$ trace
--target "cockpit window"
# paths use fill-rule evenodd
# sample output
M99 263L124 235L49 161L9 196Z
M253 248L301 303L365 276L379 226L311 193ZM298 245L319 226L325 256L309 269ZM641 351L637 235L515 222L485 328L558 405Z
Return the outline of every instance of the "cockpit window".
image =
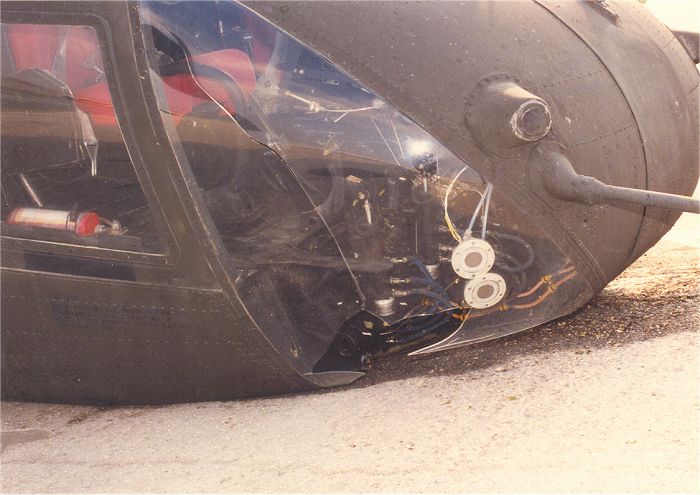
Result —
M323 371L360 368L369 357L399 350L438 350L522 330L566 313L590 295L590 288L553 242L480 173L449 151L423 129L330 62L236 2L142 2L141 7L152 77L159 90L162 114L195 177L204 203L231 259L238 293L252 317L277 348L302 370Z
M2 226L3 236L136 252L163 253L164 245L130 160L112 104L95 29L91 27L42 24L9 24L2 24L2 46L3 62L1 84Z

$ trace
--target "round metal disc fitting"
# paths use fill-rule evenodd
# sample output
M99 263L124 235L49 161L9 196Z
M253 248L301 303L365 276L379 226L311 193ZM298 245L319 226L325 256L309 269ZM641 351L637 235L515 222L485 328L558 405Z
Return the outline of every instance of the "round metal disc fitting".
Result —
M461 242L458 246L453 249L451 257L451 264L456 274L465 279L472 279L489 271L493 265L495 260L495 254L493 249L487 241L480 239L471 238Z
M499 303L505 295L507 288L506 283L502 276L495 273L487 273L471 280L466 285L464 291L464 301L471 307L475 309L483 309L491 307Z

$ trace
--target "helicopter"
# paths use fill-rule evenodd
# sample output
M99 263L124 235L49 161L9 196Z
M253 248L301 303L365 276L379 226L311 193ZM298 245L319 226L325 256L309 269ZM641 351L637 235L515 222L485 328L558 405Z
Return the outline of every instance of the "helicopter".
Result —
M667 232L683 211L700 213L700 203L690 197L698 180L698 36L670 31L638 3L606 1L422 2L146 1L2 2L1 142L2 174L2 398L12 400L104 404L149 404L231 399L345 385L364 375L373 361L395 353L427 354L503 337L567 315L584 305Z

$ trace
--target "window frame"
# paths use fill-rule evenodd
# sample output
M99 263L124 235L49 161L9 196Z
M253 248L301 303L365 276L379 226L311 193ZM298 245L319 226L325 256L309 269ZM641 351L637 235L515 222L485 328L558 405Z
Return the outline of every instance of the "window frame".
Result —
M115 67L115 61L109 19L96 13L81 12L82 9L70 10L73 2L69 2L65 12L47 12L43 8L11 10L8 4L3 5L1 16L2 24L56 25L65 26L85 26L94 29L99 45L105 80L107 85L121 135L136 176L153 218L154 225L158 226L163 248L161 252L152 253L141 251L129 251L99 246L90 246L53 241L8 236L4 228L0 233L3 251L7 249L121 261L159 265L170 265L176 263L180 256L181 250L170 227L167 216L156 192L157 188L153 182L143 161L140 148L133 135L134 131L129 124L120 86L120 77L137 77L136 74L119 74ZM38 6L39 2L29 2Z

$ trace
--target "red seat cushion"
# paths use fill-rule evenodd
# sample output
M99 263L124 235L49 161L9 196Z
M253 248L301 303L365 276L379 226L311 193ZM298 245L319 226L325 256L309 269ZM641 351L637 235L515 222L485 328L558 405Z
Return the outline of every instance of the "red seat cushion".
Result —
M88 114L94 127L110 127L117 126L117 120L107 84L104 81L84 88L80 90L74 95L76 103L80 109Z
M66 26L22 24L9 24L4 27L6 31L8 44L11 51L16 72L33 68L43 69L51 72L55 69L62 69L65 74L54 74L58 77L65 77L64 81L73 92L104 79L102 61L95 29L85 26ZM57 56L62 40L65 45L65 58L61 64ZM58 62L58 67L54 67L54 62Z
M10 24L2 27L6 32L9 47L10 47L16 71L20 71L36 67L40 69L51 70L53 65L54 57L60 41L61 26L47 25L15 24Z
M232 114L236 112L235 105L224 84L214 78L200 77L195 78L189 74L162 77L164 90L168 103L167 111L171 114L176 124L197 105L210 101L210 96ZM256 85L255 74L251 61L245 53L234 49L226 49L192 57L192 61L216 68L228 74L237 82L246 96L254 90ZM75 95L78 106L91 116L94 126L116 126L116 119L106 84L101 83L81 89Z
M12 53L16 72L37 67L52 72L62 40L65 44L65 60L62 64L66 83L71 90L79 107L89 115L94 126L99 127L116 126L117 122L108 88L104 78L102 61L95 31L91 27L20 24L9 24L5 26L9 46ZM219 103L230 113L236 113L235 104L227 90L225 85L215 78L205 77L194 77L189 74L162 77L169 110L177 124L182 116L192 111L195 106L210 101L210 97ZM249 95L256 87L255 72L251 60L244 52L234 49L225 49L193 56L191 62L211 66L227 74L238 83L245 96Z
M256 84L255 72L251 61L247 54L239 50L233 49L226 49L222 50L214 51L192 57L191 61L213 67L226 73L236 81L247 96L255 90Z

